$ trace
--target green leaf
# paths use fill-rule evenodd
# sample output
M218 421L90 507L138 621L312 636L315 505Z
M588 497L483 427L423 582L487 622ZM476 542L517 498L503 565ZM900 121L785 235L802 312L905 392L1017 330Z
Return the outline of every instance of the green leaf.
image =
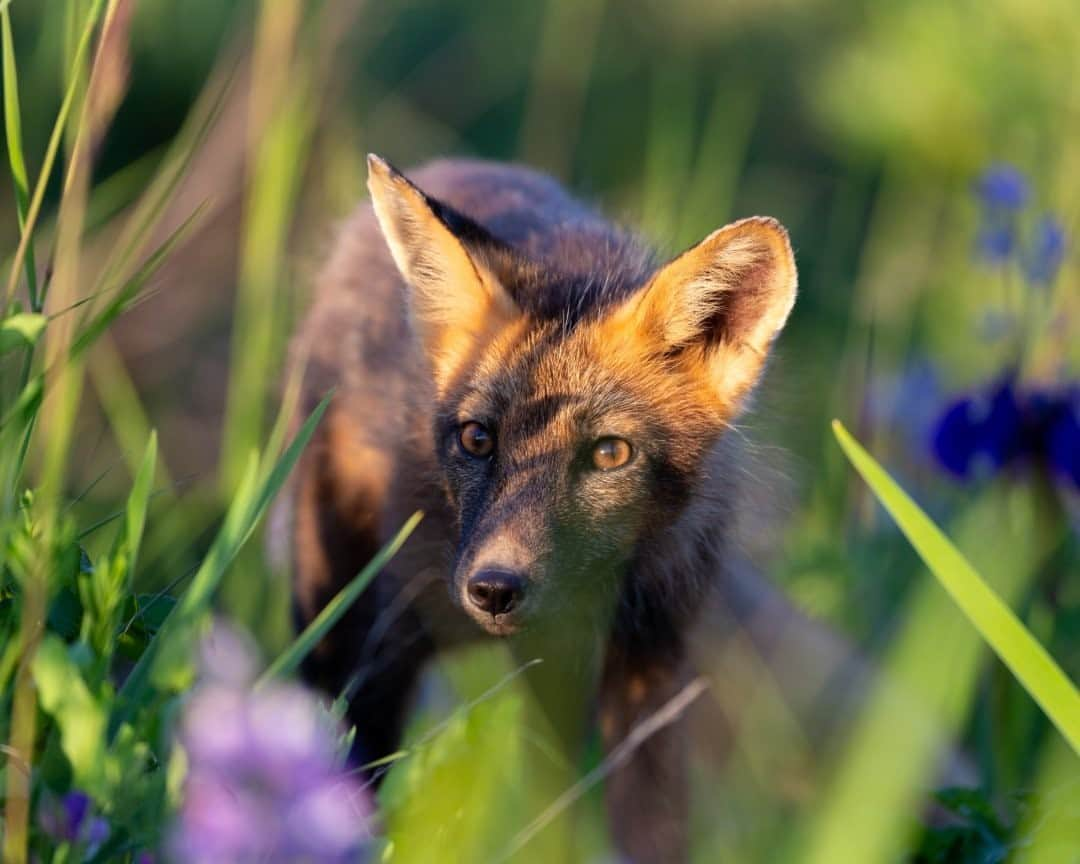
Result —
M256 686L262 686L270 680L293 672L326 634L343 616L387 562L395 555L422 519L422 513L418 512L412 515L398 532L368 563L349 583L338 592L285 651L271 664L260 678Z
M35 346L47 322L46 315L32 313L13 314L0 323L0 354L6 353L15 349Z
M100 778L106 718L104 711L88 689L77 666L71 659L63 642L53 634L46 634L37 650L32 665L32 674L38 689L41 707L55 719L59 731L63 752L71 764L75 785L87 790L94 790Z
M961 553L887 473L844 428L840 422L833 420L833 430L845 454L895 521L921 558L971 623L1056 726L1076 753L1080 756L1080 693L1044 648L1030 633L1011 610L979 575Z

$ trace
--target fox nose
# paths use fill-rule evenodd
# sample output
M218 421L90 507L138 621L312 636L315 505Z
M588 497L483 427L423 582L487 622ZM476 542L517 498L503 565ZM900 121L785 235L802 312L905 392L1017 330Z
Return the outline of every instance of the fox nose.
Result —
M470 601L477 608L494 616L507 613L519 604L524 593L524 579L512 573L493 570L485 570L472 577L467 584L467 590Z

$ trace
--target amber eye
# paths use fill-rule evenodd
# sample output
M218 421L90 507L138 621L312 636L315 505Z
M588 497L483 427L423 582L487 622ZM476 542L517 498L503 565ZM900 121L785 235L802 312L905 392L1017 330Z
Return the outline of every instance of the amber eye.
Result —
M600 470L612 470L623 466L631 459L632 451L629 443L621 438L607 437L599 440L593 448L592 455L594 467Z
M462 447L469 454L478 458L484 458L490 455L494 448L494 441L493 437L486 427L476 421L471 421L460 426L459 439Z

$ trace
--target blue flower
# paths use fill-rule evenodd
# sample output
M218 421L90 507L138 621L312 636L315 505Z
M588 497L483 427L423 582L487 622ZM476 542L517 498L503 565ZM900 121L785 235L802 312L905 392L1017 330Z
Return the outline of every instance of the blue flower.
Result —
M980 394L956 400L947 407L936 426L933 437L933 447L938 460L946 470L961 479L969 479L980 464L986 465L991 472L998 470L1015 456L1019 448L1022 435L1021 416L1011 378L1005 378L990 394Z
M1029 282L1035 285L1045 285L1053 282L1064 260L1066 248L1066 235L1063 226L1051 216L1045 214L1036 227L1032 243L1025 258L1024 267L1025 274Z
M945 408L935 425L932 446L937 460L946 471L963 481L979 473L993 474L1005 467L1022 461L1045 467L1062 480L1080 490L1080 388L1019 390L1013 375L1009 374L993 385L988 391L956 399Z
M1080 491L1080 387L1073 389L1069 398L1061 403L1060 409L1050 422L1047 437L1047 455L1050 468L1064 481L1069 482Z
M986 168L975 184L975 193L988 210L1018 211L1024 207L1029 197L1029 185L1023 173L1014 166L1004 163L998 163Z
M1012 255L1016 246L1016 226L1010 222L1003 222L999 220L994 220L995 224L984 224L979 230L976 240L976 246L977 256L989 264L996 266L1005 263Z

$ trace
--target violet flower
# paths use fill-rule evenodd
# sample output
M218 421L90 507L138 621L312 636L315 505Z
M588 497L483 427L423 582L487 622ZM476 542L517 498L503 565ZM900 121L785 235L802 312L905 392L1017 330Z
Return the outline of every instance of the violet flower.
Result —
M1018 211L1026 205L1030 192L1027 180L1022 172L1013 165L1006 163L997 163L989 166L974 183L974 191L986 210Z
M1024 270L1027 281L1033 285L1048 285L1054 281L1064 261L1066 248L1066 234L1061 224L1051 216L1047 215L1041 218L1035 229L1034 235L1024 262Z
M183 714L179 737L188 754L190 766L181 810L169 843L171 859L182 864L243 864L250 861L300 861L341 862L362 860L372 834L372 801L356 776L344 771L336 756L337 731L313 696L295 684L272 684L258 690L251 689L255 673L252 651L235 633L218 628L202 652L202 677Z
M84 791L74 790L59 798L49 795L43 799L38 812L39 825L43 833L55 842L82 846L85 855L92 856L108 838L110 831L108 823L102 816L93 815L91 799Z
M939 464L957 478L967 480L980 473L991 475L1007 466L1023 463L1041 466L1062 482L1080 491L1080 386L1024 390L1019 387L1014 375L1005 376L986 390L958 398L948 405L934 427L932 445Z

